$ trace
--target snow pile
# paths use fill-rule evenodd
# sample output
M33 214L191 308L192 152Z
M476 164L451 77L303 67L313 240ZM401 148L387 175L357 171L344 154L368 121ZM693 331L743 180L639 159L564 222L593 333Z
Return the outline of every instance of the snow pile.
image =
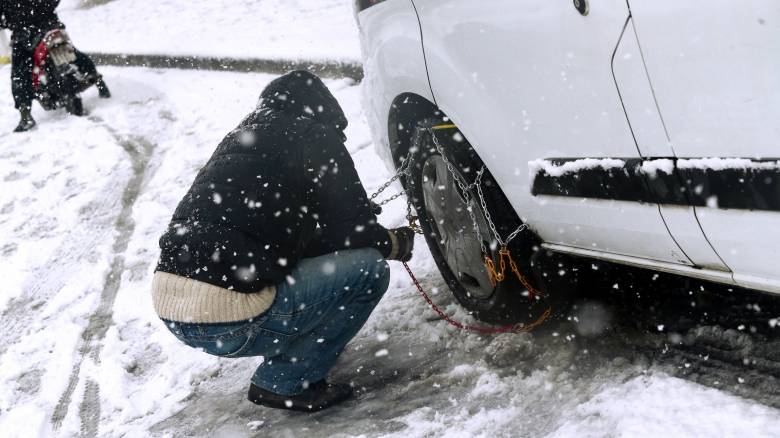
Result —
M180 55L317 61L328 60L356 62L360 59L358 32L350 0L247 0L225 1L151 0L70 0L62 2L58 12L75 44L80 50L111 53Z
M758 405L747 405L740 398L662 374L651 374L633 378L624 383L611 386L596 394L588 401L577 407L568 421L549 437L551 438L580 437L630 437L634 438L667 436L672 437L701 436L716 437L737 437L750 436L755 438L772 437L777 435L778 411Z
M551 160L541 159L534 160L528 162L529 174L534 178L539 172L544 171L546 175L553 177L560 177L567 174L580 172L584 170L588 170L600 168L608 170L625 167L625 161L619 159L607 158L598 159L590 158L584 158L566 162L562 164L557 164Z
M755 161L743 158L698 158L694 159L679 159L676 166L681 169L698 169L719 171L732 169L772 170L780 170L780 161Z
M624 167L626 163L622 160L609 158L596 159L592 158L584 158L557 164L553 160L543 159L532 160L528 164L531 177L543 171L547 175L553 177L559 177L572 173L599 168L607 170ZM731 169L768 170L780 170L780 161L758 161L742 158L697 158L693 159L677 159L676 166L680 169L696 169L722 171ZM659 173L672 174L675 167L675 160L669 159L643 160L639 170L653 177Z
M651 177L656 177L659 172L664 173L668 175L672 174L674 170L674 160L668 159L654 159L652 160L643 160L641 167L641 171Z

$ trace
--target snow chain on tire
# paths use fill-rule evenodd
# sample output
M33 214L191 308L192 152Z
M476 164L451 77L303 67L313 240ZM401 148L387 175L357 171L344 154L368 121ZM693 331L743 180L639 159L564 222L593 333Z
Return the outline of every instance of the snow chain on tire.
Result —
M449 172L458 185L463 196L461 200L465 205L473 224L473 229L479 241L484 261L490 280L494 287L506 279L506 264L529 293L529 299L547 296L535 288L520 271L508 248L511 241L527 228L526 224L521 224L504 239L500 235L489 211L481 185L486 168L484 164L480 168L474 181L469 184L458 174L453 165L447 158L434 131L448 129L458 129L455 124L441 124L426 128L432 139L435 147L445 164ZM552 315L552 307L548 307L535 321L529 324L520 323L496 328L469 325L453 320L437 307L426 293L408 265L404 263L405 268L420 293L433 310L449 324L461 330L483 333L503 333L507 332L522 333L531 331L545 322ZM475 211L470 205L472 188L476 190L482 210L494 238L499 245L498 268L481 238L481 234ZM414 154L411 150L402 161L394 175L369 197L372 202L393 183L403 176L410 180ZM404 195L407 197L407 219L410 227L418 234L423 234L416 215L412 215L412 203L408 188L395 194L377 204L382 206Z

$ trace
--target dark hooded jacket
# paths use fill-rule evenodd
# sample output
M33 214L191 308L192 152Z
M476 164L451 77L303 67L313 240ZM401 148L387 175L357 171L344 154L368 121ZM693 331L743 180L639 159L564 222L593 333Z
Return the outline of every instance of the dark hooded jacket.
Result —
M180 202L166 232L160 239L161 255L157 270L190 278L240 292L254 292L283 281L299 260L343 249L374 247L387 257L391 249L387 230L377 223L375 215L371 212L366 194L343 142L347 121L337 101L318 77L305 71L295 71L272 81L262 93L258 107L224 138L210 159L200 171L188 193Z
M14 31L22 30L26 28L39 28L41 24L49 22L57 22L58 18L55 11L59 4L59 0L0 0L0 23L3 27L7 27Z

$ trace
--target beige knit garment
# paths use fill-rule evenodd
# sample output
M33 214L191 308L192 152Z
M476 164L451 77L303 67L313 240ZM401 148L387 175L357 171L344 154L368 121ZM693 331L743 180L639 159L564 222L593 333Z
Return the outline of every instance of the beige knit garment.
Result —
M158 271L154 274L152 289L153 304L156 311L161 318L171 321L193 323L223 323L249 320L265 312L272 304L276 295L276 288L271 286L254 293L243 293L230 290L192 279L164 272Z

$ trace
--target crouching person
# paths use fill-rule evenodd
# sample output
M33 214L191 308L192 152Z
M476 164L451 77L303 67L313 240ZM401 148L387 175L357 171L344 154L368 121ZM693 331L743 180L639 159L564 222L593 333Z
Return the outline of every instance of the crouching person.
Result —
M318 77L300 70L272 81L262 93L260 103L219 145L178 206L166 233L160 238L161 255L153 281L153 301L157 313L174 335L187 345L221 357L263 356L263 360L250 380L249 401L273 408L309 411L321 410L346 399L353 393L350 385L326 382L326 376L349 341L356 335L389 286L388 259L409 260L415 235L409 228L387 229L378 224L343 140L347 121L337 101Z

